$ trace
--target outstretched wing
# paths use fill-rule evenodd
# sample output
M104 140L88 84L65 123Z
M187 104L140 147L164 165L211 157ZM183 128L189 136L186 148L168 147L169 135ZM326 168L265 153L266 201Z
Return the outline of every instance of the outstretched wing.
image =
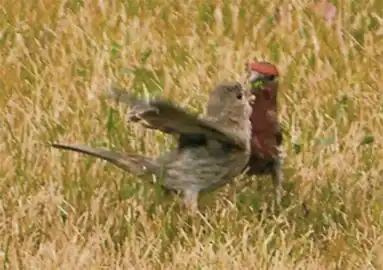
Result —
M120 102L130 105L132 108L129 114L129 119L134 122L138 122L146 128L156 129L169 134L184 136L206 137L208 139L214 139L237 148L244 149L247 143L233 132L225 130L211 121L199 117L195 114L179 106L168 100L157 98L147 101L138 99L131 96L127 93L116 89L112 89L113 92L111 96Z

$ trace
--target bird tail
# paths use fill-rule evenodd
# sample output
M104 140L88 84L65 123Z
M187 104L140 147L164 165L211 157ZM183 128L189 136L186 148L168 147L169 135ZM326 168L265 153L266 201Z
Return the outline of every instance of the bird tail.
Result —
M109 150L79 145L59 144L54 144L50 145L55 148L67 150L71 150L77 152L83 153L88 155L100 158L109 162L117 166L122 169L131 173L137 176L149 176L149 175L157 177L157 178L162 176L162 167L154 159L140 155L109 151Z

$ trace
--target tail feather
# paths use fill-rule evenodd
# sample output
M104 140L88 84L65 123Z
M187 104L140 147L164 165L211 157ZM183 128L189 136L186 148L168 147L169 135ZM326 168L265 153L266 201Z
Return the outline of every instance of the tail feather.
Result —
M114 152L109 150L96 148L80 145L58 144L54 144L50 145L55 148L67 150L71 150L77 152L83 153L88 155L100 158L109 162L117 166L122 169L138 176L153 175L157 177L162 177L162 169L160 165L154 160L148 157L140 155L130 154L118 152Z

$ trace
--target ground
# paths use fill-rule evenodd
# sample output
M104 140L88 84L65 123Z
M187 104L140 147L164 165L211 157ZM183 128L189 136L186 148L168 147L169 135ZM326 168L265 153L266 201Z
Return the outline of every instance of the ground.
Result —
M383 87L383 1L333 1L337 12L331 25L309 1L199 1L120 0L110 1L43 1L1 1L0 6L0 125L0 266L5 269L320 269L382 269L383 194L382 175L383 167L382 126L383 108L381 94ZM159 94L168 96L192 110L202 112L210 90L219 80L243 80L244 62L254 58L275 63L280 71L279 115L285 130L286 157L283 208L279 213L272 210L273 191L270 178L237 179L236 184L202 197L200 211L194 218L179 208L177 198L168 198L160 191L111 165L91 157L50 148L50 142L77 143L154 155L172 147L173 139L125 121L126 107L105 99L104 94L111 81L139 94ZM233 189L244 180L253 183L244 189Z

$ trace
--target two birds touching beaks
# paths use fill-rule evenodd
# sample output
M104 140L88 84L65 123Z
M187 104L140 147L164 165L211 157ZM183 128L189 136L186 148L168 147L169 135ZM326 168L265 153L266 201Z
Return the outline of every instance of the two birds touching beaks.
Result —
M93 148L87 146L56 143L51 146L61 149L72 150L103 159L143 179L151 181L155 178L166 191L182 192L184 205L195 211L198 207L198 196L200 192L207 192L215 190L229 183L244 172L249 175L257 175L268 174L272 176L275 192L276 204L280 206L283 179L282 168L283 154L282 141L282 134L277 115L278 69L273 65L266 62L251 62L246 65L246 70L248 90L238 82L226 82L217 84L209 96L205 115L199 116L179 106L171 101L157 97L153 99L145 100L136 99L128 93L117 89L111 89L111 97L131 107L128 117L129 121L140 124L144 127L170 134L177 138L177 148L155 158L134 154L110 151L105 149Z

